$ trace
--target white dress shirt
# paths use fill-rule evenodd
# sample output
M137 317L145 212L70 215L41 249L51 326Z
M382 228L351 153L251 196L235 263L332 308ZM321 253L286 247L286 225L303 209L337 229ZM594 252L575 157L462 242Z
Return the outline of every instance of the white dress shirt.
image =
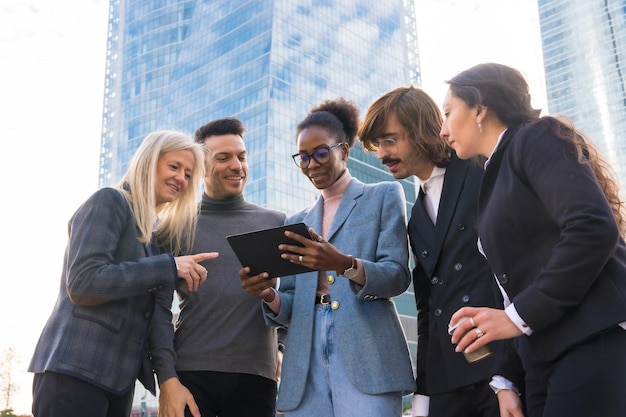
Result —
M424 194L424 201L426 210L434 225L436 223L438 208L441 197L444 181L444 176L446 171L446 167L434 167L429 178L423 181L418 179L421 188Z

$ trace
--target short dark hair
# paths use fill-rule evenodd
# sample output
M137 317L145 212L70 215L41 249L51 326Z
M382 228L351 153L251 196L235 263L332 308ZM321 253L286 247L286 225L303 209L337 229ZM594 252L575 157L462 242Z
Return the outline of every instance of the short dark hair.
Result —
M194 134L194 140L198 143L204 144L206 139L211 136L231 134L237 135L241 137L246 133L246 129L243 123L239 119L232 117L226 117L228 118L217 119L209 122L197 129Z

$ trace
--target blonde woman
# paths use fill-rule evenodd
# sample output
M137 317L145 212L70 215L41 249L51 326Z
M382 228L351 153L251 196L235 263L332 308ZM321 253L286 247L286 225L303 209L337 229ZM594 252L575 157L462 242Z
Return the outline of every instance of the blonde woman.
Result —
M187 135L173 131L158 131L147 135L132 159L129 169L117 186L99 189L80 206L69 222L69 236L57 302L37 344L29 370L35 373L33 387L33 415L39 417L130 416L135 380L139 379L154 394L155 387L149 355L149 331L157 291L173 291L180 279L188 291L195 291L206 279L206 270L199 262L216 257L216 252L183 256L193 239L197 215L197 199L203 171L203 150ZM172 252L164 253L158 247L170 247Z

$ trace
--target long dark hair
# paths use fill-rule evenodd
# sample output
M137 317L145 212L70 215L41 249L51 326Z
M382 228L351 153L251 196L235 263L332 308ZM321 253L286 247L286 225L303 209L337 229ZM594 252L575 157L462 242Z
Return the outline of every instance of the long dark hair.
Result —
M499 120L508 126L515 126L539 119L540 110L533 109L531 103L528 84L520 72L513 68L498 63L483 63L470 68L460 73L448 81L450 92L462 100L470 107L478 107L485 106L496 115ZM546 116L556 136L571 144L581 164L588 164L592 169L598 182L606 197L623 237L626 231L624 208L623 203L620 198L617 177L610 166L600 155L598 151L583 133L578 130L569 120L563 117L556 117Z

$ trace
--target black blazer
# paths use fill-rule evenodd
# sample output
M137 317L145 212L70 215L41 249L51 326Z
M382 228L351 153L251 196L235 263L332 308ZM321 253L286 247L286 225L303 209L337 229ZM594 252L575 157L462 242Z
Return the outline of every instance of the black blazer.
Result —
M590 167L579 163L570 145L554 135L549 117L535 122L507 130L486 168L479 199L478 229L484 251L495 274L511 300L520 316L533 331L527 342L539 360L554 360L569 347L581 342L626 320L626 247L607 201Z
M454 154L446 169L436 225L434 226L424 207L421 195L414 205L408 227L410 242L417 263L412 272L418 316L417 393L427 395L451 391L464 386L489 379L493 374L497 354L470 365L461 353L455 352L448 333L448 324L453 313L463 306L485 306L502 309L502 298L486 260L478 250L476 224L478 193L483 172L482 168L468 161L461 161ZM494 348L498 348L499 342L494 344Z

